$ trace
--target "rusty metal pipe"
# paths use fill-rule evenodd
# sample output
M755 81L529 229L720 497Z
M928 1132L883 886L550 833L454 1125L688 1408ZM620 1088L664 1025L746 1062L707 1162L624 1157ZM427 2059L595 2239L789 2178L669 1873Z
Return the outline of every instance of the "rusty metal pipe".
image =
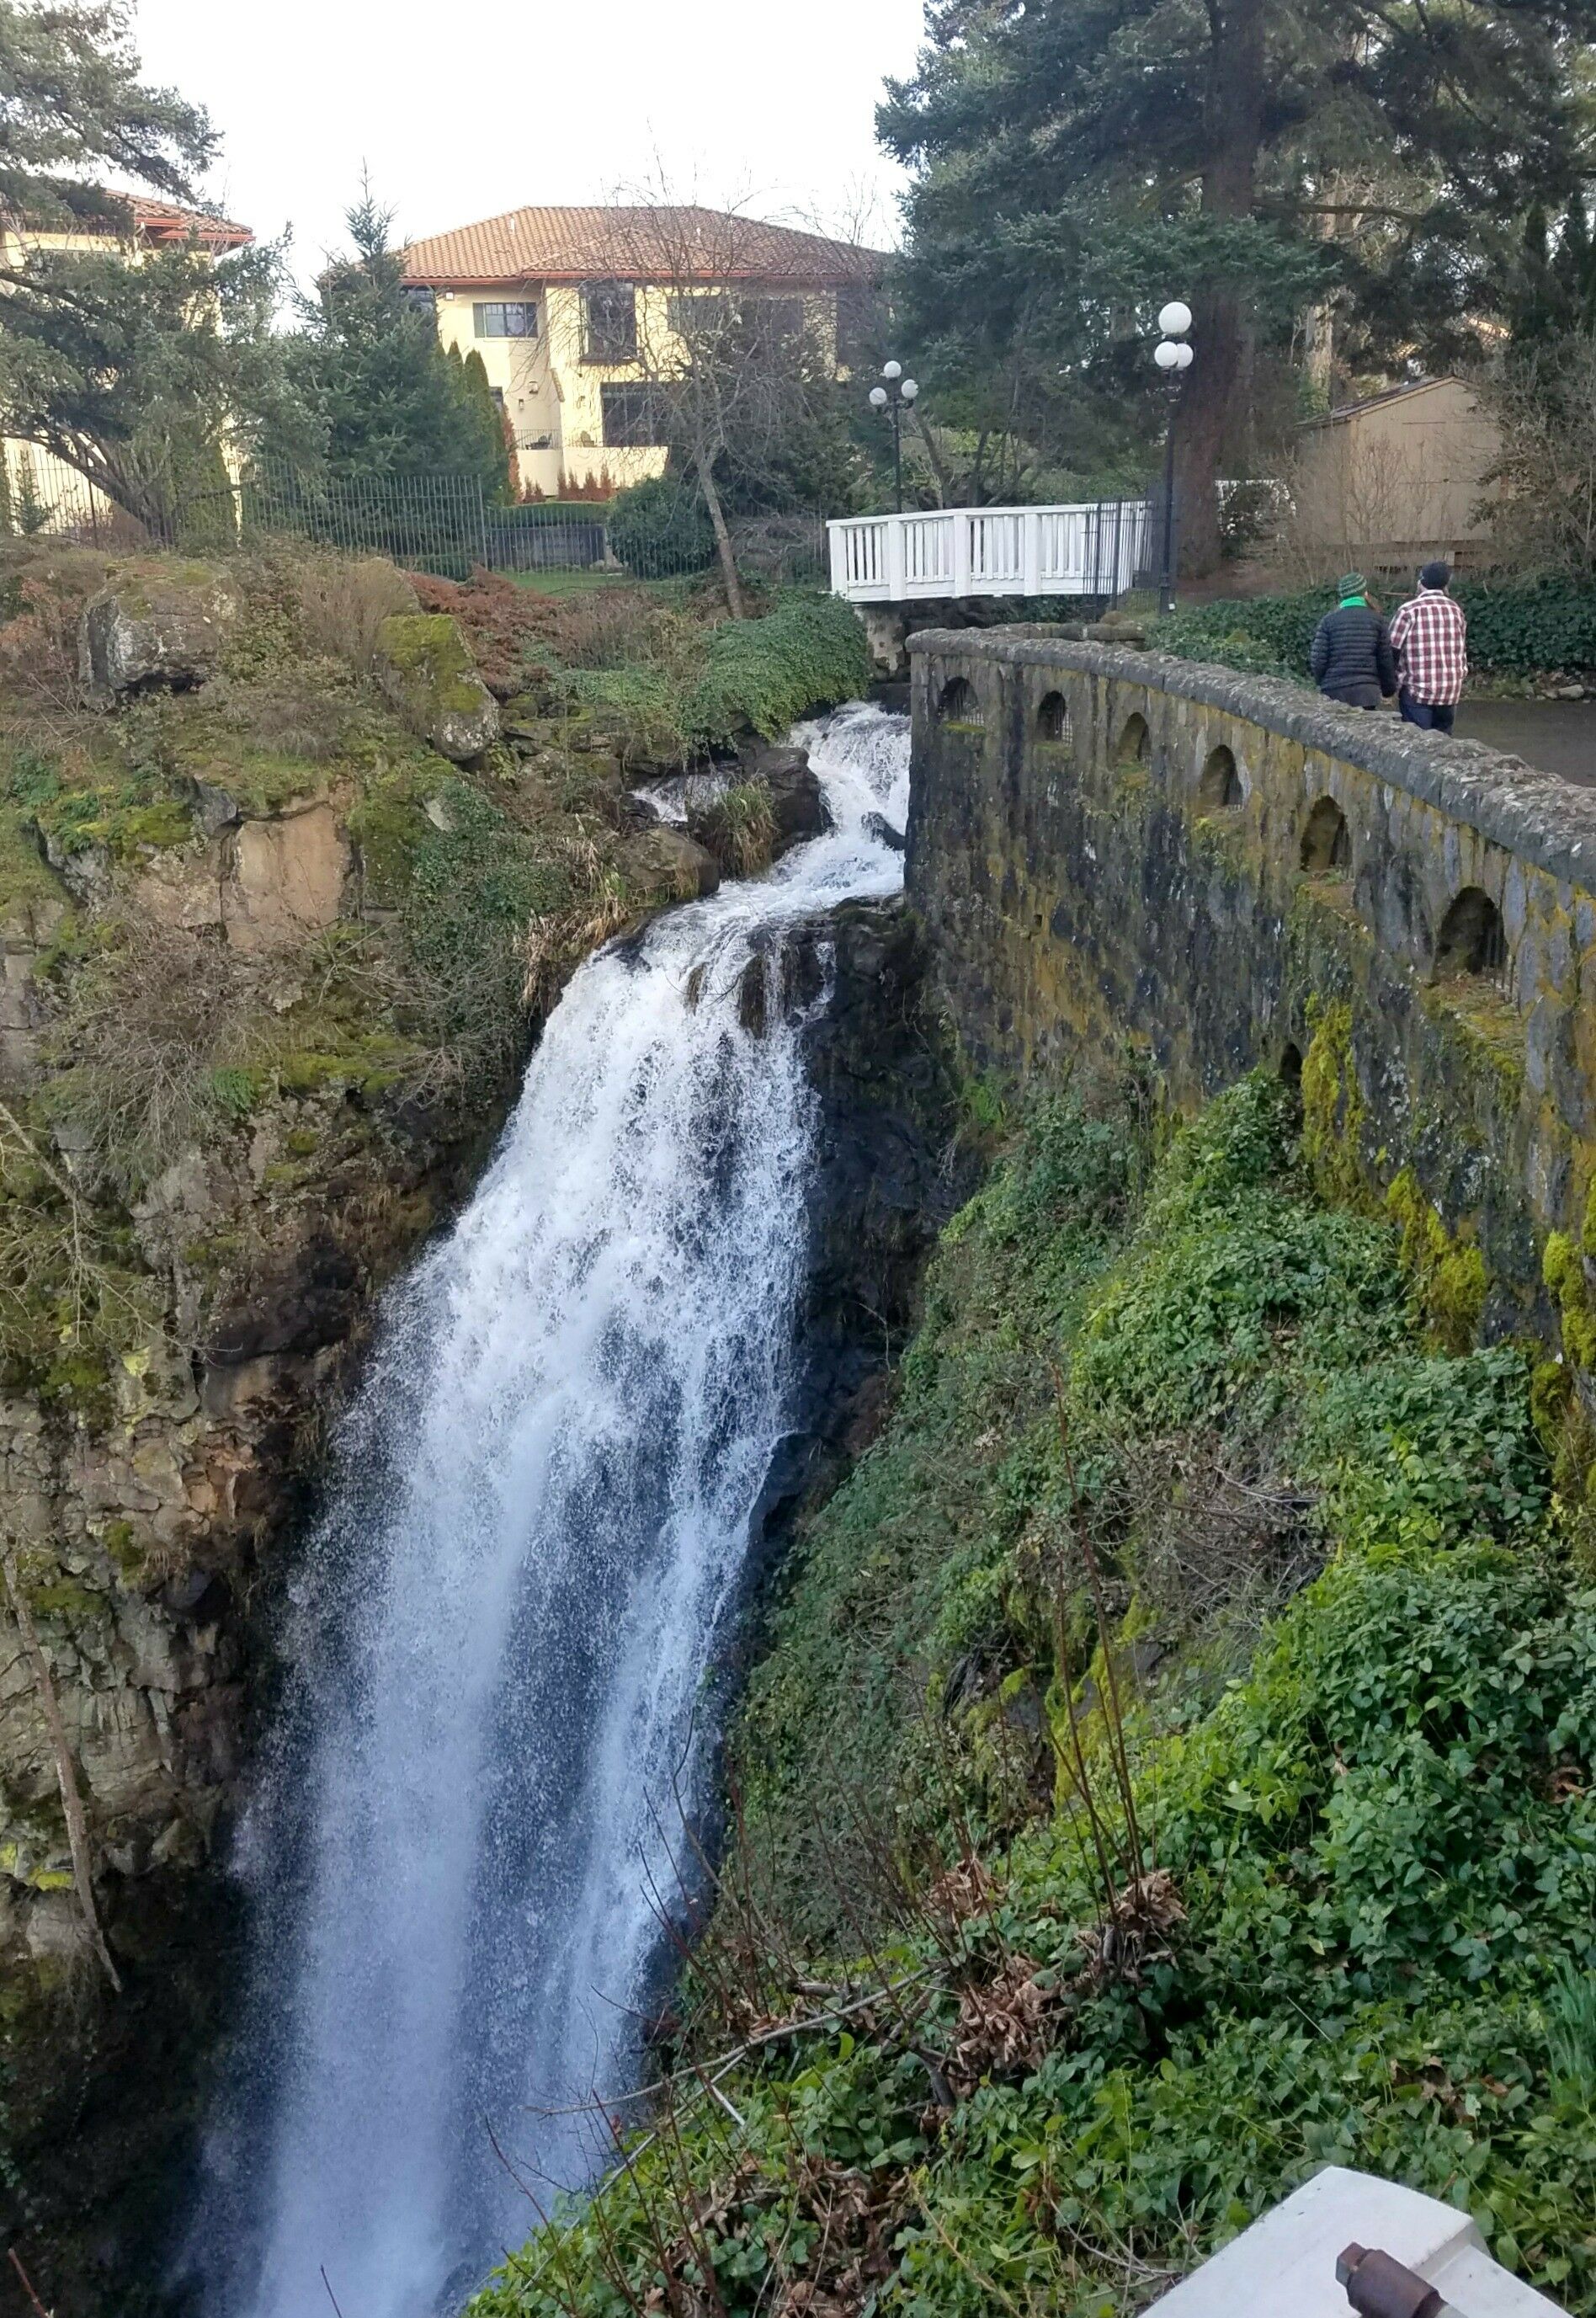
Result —
M1343 2250L1336 2263L1336 2280L1345 2288L1350 2307L1363 2318L1441 2318L1448 2306L1439 2291L1389 2254L1352 2243Z

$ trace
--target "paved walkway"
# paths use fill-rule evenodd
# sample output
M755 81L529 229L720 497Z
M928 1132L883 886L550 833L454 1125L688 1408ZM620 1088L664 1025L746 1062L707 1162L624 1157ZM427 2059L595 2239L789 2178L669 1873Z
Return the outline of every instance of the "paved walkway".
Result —
M1457 733L1520 755L1529 762L1582 786L1596 786L1596 702L1491 701L1465 704L1458 711Z

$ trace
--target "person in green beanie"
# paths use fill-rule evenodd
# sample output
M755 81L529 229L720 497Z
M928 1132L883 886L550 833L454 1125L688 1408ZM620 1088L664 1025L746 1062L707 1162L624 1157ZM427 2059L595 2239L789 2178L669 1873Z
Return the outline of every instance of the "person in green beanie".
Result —
M1312 675L1324 696L1358 708L1375 710L1397 690L1397 669L1388 624L1368 601L1366 581L1360 572L1345 573L1338 585L1339 605L1321 620L1313 641L1310 660Z

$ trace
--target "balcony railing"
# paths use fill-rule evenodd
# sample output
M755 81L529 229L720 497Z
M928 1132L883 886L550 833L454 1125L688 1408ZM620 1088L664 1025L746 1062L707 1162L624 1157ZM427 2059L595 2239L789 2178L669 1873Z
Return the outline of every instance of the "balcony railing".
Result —
M1143 499L1045 507L941 510L843 519L829 523L832 592L856 603L907 601L983 596L1033 597L1054 596L1110 600L1145 580L1152 544L1151 502Z

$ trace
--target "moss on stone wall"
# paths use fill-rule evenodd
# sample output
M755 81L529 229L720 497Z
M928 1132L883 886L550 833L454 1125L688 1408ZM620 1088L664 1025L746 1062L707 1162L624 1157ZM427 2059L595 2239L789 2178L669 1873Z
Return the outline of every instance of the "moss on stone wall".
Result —
M1400 1261L1413 1286L1418 1312L1444 1351L1460 1354L1476 1342L1489 1284L1481 1249L1448 1233L1437 1209L1425 1199L1412 1168L1402 1170L1386 1191L1386 1208L1401 1230Z
M1366 1193L1361 1146L1364 1104L1358 1081L1352 1047L1352 1011L1347 1001L1309 1004L1313 1032L1302 1062L1301 1087L1304 1118L1303 1146L1305 1161L1323 1196L1351 1201Z

